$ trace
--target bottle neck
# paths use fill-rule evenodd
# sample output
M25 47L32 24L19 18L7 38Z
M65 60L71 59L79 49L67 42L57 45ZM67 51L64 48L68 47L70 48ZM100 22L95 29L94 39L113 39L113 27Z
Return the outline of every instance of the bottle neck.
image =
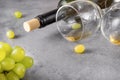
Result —
M56 21L55 16L56 18L56 13L58 9L55 9L51 11L43 14L41 15L36 16L38 17L34 17L38 19L41 25L40 24L40 28L45 27L45 26L50 24Z

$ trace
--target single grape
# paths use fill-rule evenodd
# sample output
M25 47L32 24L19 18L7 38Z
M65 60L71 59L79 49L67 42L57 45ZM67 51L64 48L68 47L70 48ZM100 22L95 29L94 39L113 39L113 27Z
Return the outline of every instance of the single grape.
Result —
M25 56L23 60L20 62L27 68L31 68L33 64L33 58L29 56Z
M11 45L7 43L3 42L0 42L0 49L4 49L6 52L8 56L11 52L12 50L12 49Z
M79 23L73 23L72 25L72 29L76 30L81 28L81 24Z
M20 77L18 78L23 78L25 74L26 70L25 66L21 63L16 63L14 68L13 71L14 72Z
M18 75L13 72L14 71L9 71L11 72L7 73L6 78L7 76L7 80L19 80L19 77L17 76Z
M6 33L7 38L12 39L15 37L15 34L13 30L8 30Z
M22 12L18 11L16 11L15 10L14 15L16 18L21 18L22 16Z
M3 70L7 71L12 70L15 66L15 61L11 58L5 58L1 63L1 65L3 69Z
M15 50L14 48L10 56L12 58L16 61L14 62L19 62L23 60L25 56L25 52L24 49L19 48L15 48Z
M6 75L5 77L4 73L0 73L0 80L7 80Z
M6 49L8 56L12 51L12 46L10 44L6 43L4 43L5 51Z
M74 47L75 54L76 53L80 54L83 53L85 50L85 46L81 44L80 44Z
M6 51L4 49L0 49L0 63L4 58L5 60L6 55Z

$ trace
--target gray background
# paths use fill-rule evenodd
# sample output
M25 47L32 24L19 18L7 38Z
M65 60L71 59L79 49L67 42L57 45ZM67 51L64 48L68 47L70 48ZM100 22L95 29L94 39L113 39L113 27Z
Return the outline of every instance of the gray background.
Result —
M44 28L35 30L29 33L25 32L22 25L24 21L28 20L38 15L48 11L56 8L58 1L56 0L0 0L0 41L4 41L9 43L13 46L18 45L23 47L26 51L26 55L32 56L34 59L34 66L30 69L27 72L24 80L120 80L120 47L118 46L113 45L102 36L100 30L91 37L85 40L74 43L69 42L64 39L57 30L56 23L50 25ZM74 46L78 44L82 44L81 43L85 45L86 49L85 54L79 55L74 53L73 50ZM8 29L14 29L17 37L14 39L7 39L5 35L5 34ZM18 10L22 12L24 16L20 19L16 19L13 15L16 10Z

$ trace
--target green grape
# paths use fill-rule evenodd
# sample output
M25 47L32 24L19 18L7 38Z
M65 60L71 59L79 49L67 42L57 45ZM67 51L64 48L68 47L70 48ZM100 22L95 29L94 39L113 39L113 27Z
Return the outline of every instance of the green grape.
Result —
M0 80L7 80L6 75L5 77L4 73L0 73Z
M25 66L21 63L16 63L14 68L13 71L14 72L20 77L18 78L23 78L25 74L26 70Z
M76 30L81 28L81 24L79 23L76 23L72 24L72 29L75 30Z
M15 48L15 50L14 48L10 56L12 58L16 61L14 62L19 62L23 60L25 56L25 52L24 49L19 48Z
M12 50L12 49L11 45L7 43L3 42L0 42L0 49L4 49L6 52L8 56L11 52Z
M4 72L3 71L3 69L1 67L0 73Z
M0 65L0 74L2 70L1 64Z
M18 11L17 10L14 14L15 17L17 18L21 18L22 16L22 12Z
M0 63L0 65L0 71L2 68Z
M13 39L15 36L15 34L13 30L9 30L6 32L6 36L10 39Z
M21 62L26 68L28 68L32 67L33 63L33 61L32 57L26 56L25 57Z
M0 65L0 73L4 71L3 70L1 64Z
M6 50L8 55L12 52L12 48L10 44L6 43L4 43L5 50Z
M4 49L0 49L0 63L4 58L5 60L6 55L6 51Z
M81 44L79 44L74 47L74 52L78 54L83 54L85 51L85 46Z
M14 71L9 71L11 72L7 73L6 78L7 76L7 80L19 80L19 77L17 76L18 75L13 72Z
M8 71L14 68L15 65L15 61L11 58L5 58L1 63L1 65L3 69L3 70Z

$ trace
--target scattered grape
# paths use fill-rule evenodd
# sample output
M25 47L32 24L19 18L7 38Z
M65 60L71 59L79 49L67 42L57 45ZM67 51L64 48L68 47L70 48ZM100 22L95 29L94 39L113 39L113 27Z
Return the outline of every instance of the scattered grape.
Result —
M9 39L13 39L15 36L15 34L13 30L8 30L6 34L6 35Z
M21 18L22 16L22 12L18 11L17 10L14 14L15 17L17 18Z
M20 77L18 78L23 78L25 74L26 70L26 69L24 65L20 63L16 63L14 68L13 71Z
M4 58L5 60L6 54L6 53L4 49L0 49L0 63Z
M27 68L28 68L32 67L33 63L33 61L32 57L28 56L24 56L26 57L20 62Z
M81 44L80 44L74 47L75 54L76 53L80 54L83 53L85 50L85 46Z
M72 25L72 29L76 30L81 28L81 24L79 23L73 23Z
M0 73L0 80L7 80L6 76L2 73Z
M11 72L7 73L6 78L7 76L7 80L19 80L19 77L17 76L18 75L13 72L14 71L9 71Z
M15 61L13 59L9 58L5 58L1 63L2 68L6 71L12 70L13 69L15 65Z
M25 51L23 49L19 48L15 48L15 50L14 48L10 56L12 58L16 61L14 62L19 62L23 60L25 56Z

